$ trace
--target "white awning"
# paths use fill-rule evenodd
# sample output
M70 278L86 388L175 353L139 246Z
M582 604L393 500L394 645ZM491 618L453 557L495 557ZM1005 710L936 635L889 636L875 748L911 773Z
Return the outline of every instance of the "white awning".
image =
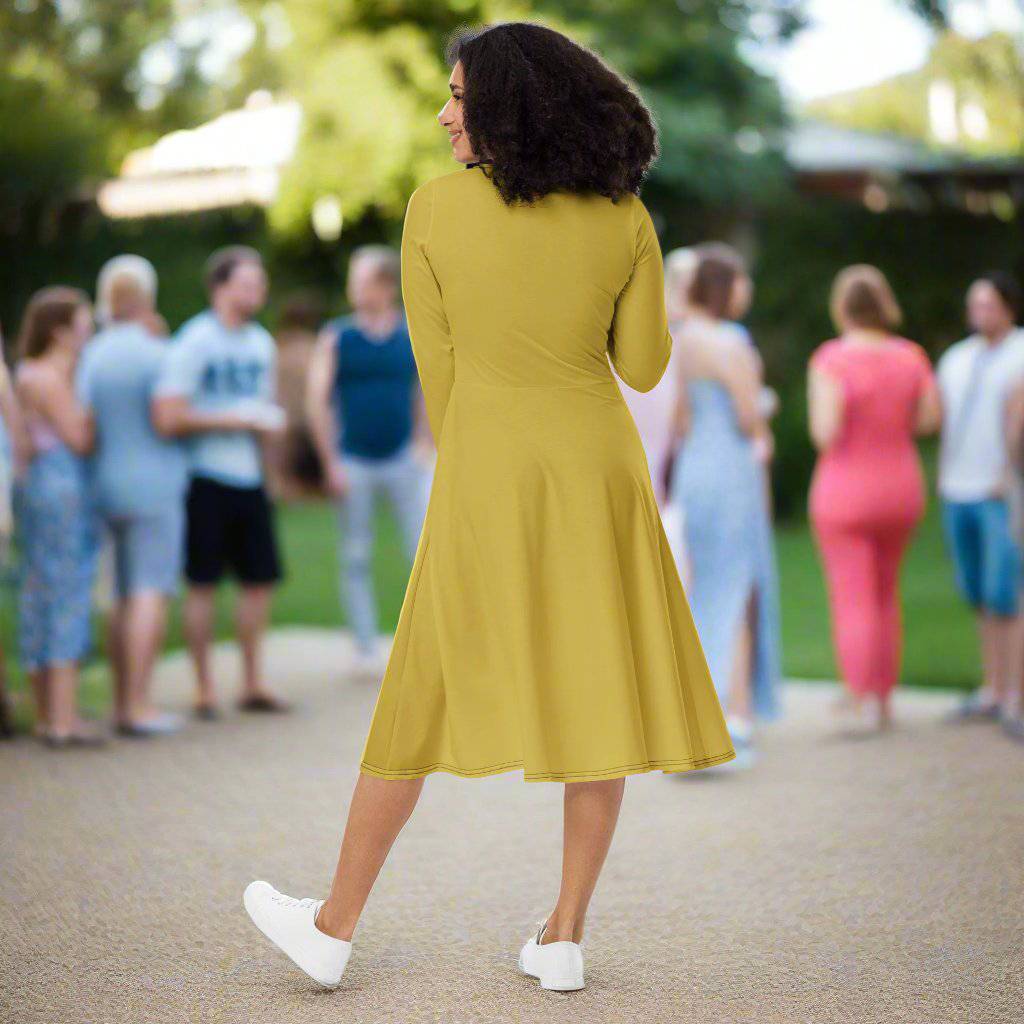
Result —
M271 205L277 194L281 168L290 162L296 151L302 120L302 109L296 101L274 103L266 93L256 93L242 110L228 112L195 129L175 132L161 138L153 146L130 153L123 162L120 176L101 185L96 199L102 211L112 218L135 218L239 206L244 204Z

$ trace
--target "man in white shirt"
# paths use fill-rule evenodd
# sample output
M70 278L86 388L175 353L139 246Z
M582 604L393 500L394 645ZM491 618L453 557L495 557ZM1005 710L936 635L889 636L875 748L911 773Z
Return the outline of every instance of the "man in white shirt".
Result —
M186 500L186 575L189 585L184 607L184 630L196 670L198 693L194 712L204 720L218 715L210 659L216 586L228 571L239 581L237 629L243 660L242 711L285 711L287 704L272 694L263 683L261 653L273 586L283 577L272 506L264 482L264 447L267 437L282 429L281 412L274 404L275 344L270 334L253 319L266 302L268 281L259 253L245 246L229 246L211 255L205 272L211 307L183 325L171 345L155 390L154 419L159 432L188 439L191 479Z
M1019 717L1020 684L1024 661L1024 635L1018 617L1024 559L1010 527L1009 492L1008 404L1011 394L1024 377L1024 331L1015 324L1020 306L1020 291L1010 276L995 271L973 282L967 296L967 315L974 334L949 348L938 363L938 379L943 401L944 417L938 488L943 504L943 518L961 592L978 614L984 677L982 687L963 704L960 717L1014 720Z

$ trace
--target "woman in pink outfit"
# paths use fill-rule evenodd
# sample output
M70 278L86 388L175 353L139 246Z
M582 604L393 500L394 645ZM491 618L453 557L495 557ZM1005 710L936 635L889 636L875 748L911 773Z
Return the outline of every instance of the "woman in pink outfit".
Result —
M841 336L820 346L811 357L809 377L809 411L811 438L820 453L811 486L809 513L827 577L837 660L850 697L842 704L857 731L883 729L890 724L890 694L898 679L902 636L898 586L901 559L926 506L925 481L914 438L939 428L940 401L929 358L920 346L893 333L902 316L886 278L874 267L857 265L840 272L832 289L831 312Z

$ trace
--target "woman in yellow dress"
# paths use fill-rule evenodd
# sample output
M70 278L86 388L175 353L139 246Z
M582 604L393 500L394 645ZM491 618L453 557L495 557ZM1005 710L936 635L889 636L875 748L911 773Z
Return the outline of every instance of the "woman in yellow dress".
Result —
M519 968L551 989L583 987L582 940L585 914L613 835L627 775L648 771L681 772L726 762L734 753L657 508L644 448L608 362L628 386L647 392L662 378L671 350L664 300L662 257L651 217L636 193L658 148L650 113L625 82L594 55L554 30L513 22L464 35L452 45L451 96L438 116L462 169L423 184L408 201L402 244L402 289L411 338L438 455L429 507L365 746L332 888L326 900L288 898L263 881L250 884L244 901L257 926L317 981L331 988L341 980L359 915L393 842L414 809L426 775L438 770L472 778L521 769L524 780L565 782L565 838L561 888L555 907L521 952Z

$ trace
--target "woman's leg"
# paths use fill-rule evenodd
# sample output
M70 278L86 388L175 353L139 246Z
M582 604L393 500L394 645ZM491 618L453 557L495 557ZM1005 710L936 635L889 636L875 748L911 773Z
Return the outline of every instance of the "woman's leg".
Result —
M899 576L902 559L914 529L901 524L881 532L876 543L877 571L877 596L879 611L879 631L877 639L875 693L879 699L881 723L886 725L890 718L890 698L899 676L902 646L902 621L899 591Z
M77 663L65 661L48 665L47 678L47 698L49 706L48 729L50 735L62 737L72 735L81 724L77 711L78 668Z
M353 795L334 877L329 895L319 912L316 923L320 930L336 938L350 941L368 896L394 842L415 807L424 783L424 777L405 780L386 780L360 772Z
M756 622L756 597L752 591L745 602L743 616L740 622L733 648L727 714L749 723L753 717L752 706L752 686L754 662L754 642Z
M841 676L856 701L860 702L870 690L874 672L877 626L877 587L875 579L873 546L869 537L857 531L818 524L815 530L824 565L828 589L836 657Z
M549 917L542 944L557 941L581 942L583 936L585 916L615 831L624 790L625 777L615 779L565 784L563 857L561 887L556 905Z

